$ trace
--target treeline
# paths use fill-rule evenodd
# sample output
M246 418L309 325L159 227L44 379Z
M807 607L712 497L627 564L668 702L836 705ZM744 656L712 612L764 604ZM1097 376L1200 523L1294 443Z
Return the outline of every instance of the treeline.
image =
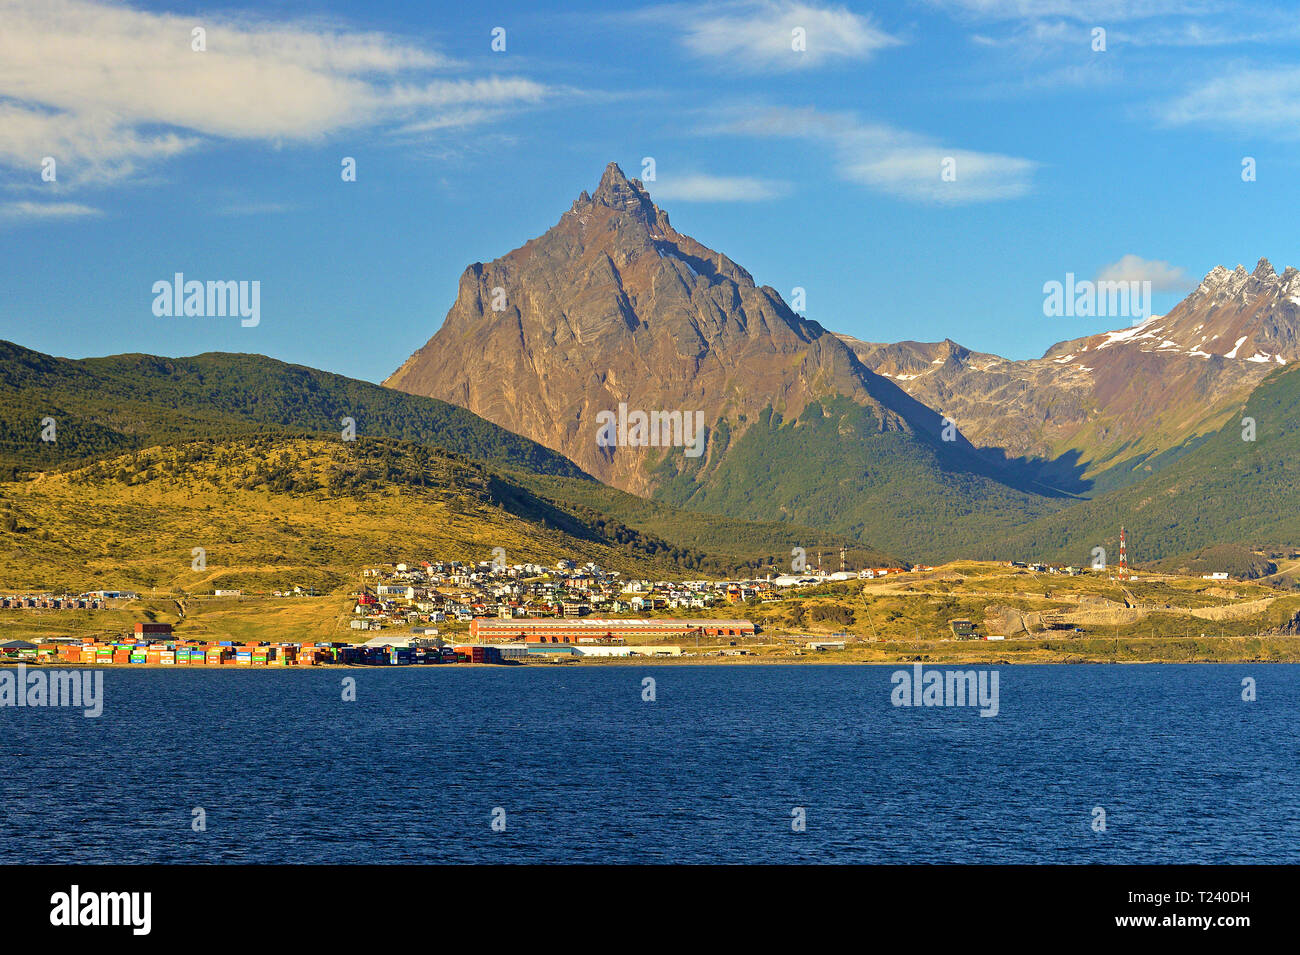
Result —
M179 360L136 355L77 360L55 358L0 341L0 476L12 480L17 474L46 469L63 462L83 462L129 450L196 439L308 432L340 438L350 418L358 437L375 437L435 446L479 460L549 474L583 477L579 468L563 456L451 404L256 355L207 354ZM42 419L53 418L57 440L41 441Z

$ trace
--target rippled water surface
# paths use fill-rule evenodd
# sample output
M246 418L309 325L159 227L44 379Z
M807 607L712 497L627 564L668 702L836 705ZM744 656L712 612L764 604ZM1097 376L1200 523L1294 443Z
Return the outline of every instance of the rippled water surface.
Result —
M1300 666L1001 666L999 715L985 719L974 708L896 708L890 703L892 666L674 666L322 669L318 670L106 670L104 716L89 720L75 710L0 707L0 862L875 862L1300 862ZM1258 701L1242 702L1241 680L1249 675L1258 684ZM343 678L356 678L357 701L342 701ZM206 810L206 832L191 829L195 806ZM795 806L806 813L806 832L791 831ZM642 679L655 679L656 701L643 702ZM1094 806L1105 809L1107 830L1093 831ZM505 810L505 832L491 827L495 808Z

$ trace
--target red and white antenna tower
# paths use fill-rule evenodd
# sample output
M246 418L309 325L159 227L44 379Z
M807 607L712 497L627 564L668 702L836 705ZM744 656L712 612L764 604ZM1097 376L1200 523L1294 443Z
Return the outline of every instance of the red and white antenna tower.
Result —
M1126 530L1122 525L1120 537L1119 564L1118 579L1125 580L1129 579L1129 572L1127 556L1127 547Z

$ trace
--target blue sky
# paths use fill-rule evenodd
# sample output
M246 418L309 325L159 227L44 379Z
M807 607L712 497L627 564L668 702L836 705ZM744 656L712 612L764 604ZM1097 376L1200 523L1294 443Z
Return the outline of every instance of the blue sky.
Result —
M1045 318L1043 283L1108 274L1153 280L1157 313L1170 307L1216 264L1300 264L1295 235L1300 114L1300 16L1290 7L1197 0L943 0L851 5L763 0L687 4L326 2L291 0L241 5L0 0L0 337L55 354L257 352L378 382L439 328L466 265L495 258L551 227L582 189L592 190L610 159L636 177L652 156L657 177L646 185L678 229L725 253L788 298L796 285L807 290L806 316L864 340L945 339L1015 358L1038 356L1053 342L1127 324L1112 318ZM261 323L248 329L236 319L155 317L151 287L179 271L194 279L260 281ZM356 158L357 181L341 180L342 157ZM939 165L953 157L957 179L943 182ZM1242 181L1243 158L1255 159L1256 181ZM493 28L505 28L505 51L492 51ZM55 159L55 181L42 179L45 157ZM192 50L194 27L205 30L203 52ZM792 50L795 27L804 30L804 50Z

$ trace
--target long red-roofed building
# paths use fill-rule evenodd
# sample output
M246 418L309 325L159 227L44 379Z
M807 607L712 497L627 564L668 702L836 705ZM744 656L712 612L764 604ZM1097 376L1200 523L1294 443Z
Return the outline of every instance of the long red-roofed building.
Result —
M700 636L704 637L751 636L756 633L756 626L749 620L691 619L608 619L604 618L528 619L473 618L470 628L471 638L478 642L509 641L542 644L576 644L581 642L606 640L632 642Z

